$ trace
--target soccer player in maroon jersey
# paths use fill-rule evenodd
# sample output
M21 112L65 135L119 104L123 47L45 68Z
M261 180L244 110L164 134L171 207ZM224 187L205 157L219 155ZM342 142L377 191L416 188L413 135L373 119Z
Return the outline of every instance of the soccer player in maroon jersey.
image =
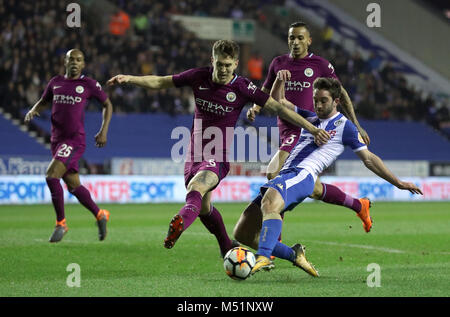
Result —
M277 77L285 83L284 91L286 99L302 109L314 112L313 97L313 83L316 78L323 77L338 79L330 62L308 51L312 41L307 25L302 22L296 22L290 25L288 33L288 46L291 53L283 55L274 58L270 65L267 77L263 85L262 91L270 92ZM333 204L344 206L355 211L357 216L362 220L364 231L369 232L372 225L369 209L372 203L366 198L357 199L345 193L336 186L329 184L322 184L318 177L311 198ZM278 124L281 144L278 151L272 159L267 168L267 179L272 179L277 176L285 161L296 144L300 135L301 129L278 117ZM257 222L260 212L261 196L258 196L254 201L250 203L239 219L234 231L234 235L245 235L245 242L250 238L246 234L254 231L247 228ZM352 103L346 91L342 86L340 106L344 115L354 123L365 143L369 146L370 140L365 130L361 128L355 115ZM247 113L248 120L253 121L255 116L261 109L256 103Z
M107 140L107 135L113 109L111 102L99 83L95 80L81 74L85 64L84 55L79 49L71 49L66 54L64 63L65 69L65 76L58 75L52 78L49 82L43 94L39 100L25 116L25 122L29 122L51 104L52 108L51 121L52 125L51 134L51 150L53 158L46 172L46 181L51 193L53 205L56 213L56 226L49 242L60 242L69 229L66 223L64 208L64 195L60 181L61 177L66 184L70 193L74 195L79 201L84 206L96 217L98 228L99 240L104 240L107 233L107 222L109 218L109 212L99 208L92 199L88 190L80 183L78 162L84 153L86 146L84 124L84 111L89 99L96 98L103 106L103 118L100 130L95 136L96 147L105 147Z
M330 136L323 130L314 128L310 123L293 111L283 106L258 88L246 78L238 76L235 72L238 65L239 47L234 41L221 40L214 43L211 56L212 67L194 68L178 74L166 76L141 76L117 75L107 81L107 85L128 83L151 89L159 89L188 86L192 88L196 104L193 125L191 131L191 141L185 165L184 177L187 190L186 203L179 212L171 221L168 233L164 241L164 246L169 249L173 247L182 232L186 230L198 216L206 228L215 235L219 243L222 256L234 245L227 233L220 213L211 203L211 194L214 189L227 174L229 170L228 149L233 139L227 132L227 128L233 129L244 106L249 102L260 104L270 111L289 121L310 131L315 137L318 144L326 143ZM214 147L210 146L211 139L205 135L211 130L215 131Z

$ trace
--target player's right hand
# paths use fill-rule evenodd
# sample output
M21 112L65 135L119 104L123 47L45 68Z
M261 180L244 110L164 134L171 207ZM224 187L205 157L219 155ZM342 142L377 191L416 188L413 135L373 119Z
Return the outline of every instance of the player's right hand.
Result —
M128 75L119 74L109 79L106 83L107 86L111 86L112 85L125 83L129 82L130 78L130 76Z
M29 110L25 116L24 121L25 123L29 123L35 116L40 116L39 112L38 112L34 110L30 110L30 112Z
M319 146L326 144L330 138L330 134L324 130L322 129L317 129L315 133L313 133L314 137L314 142Z
M260 111L260 107L255 105L252 108L248 109L247 114L247 119L251 122L253 122Z

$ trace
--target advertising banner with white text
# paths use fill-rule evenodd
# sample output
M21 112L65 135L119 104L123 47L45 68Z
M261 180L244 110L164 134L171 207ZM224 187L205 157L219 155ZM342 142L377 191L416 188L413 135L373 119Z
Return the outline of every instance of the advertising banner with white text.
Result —
M91 176L81 176L81 182L91 193L94 200L98 203L139 203L184 202L186 193L183 176L129 176L93 175ZM375 177L358 178L344 177L321 177L322 182L336 185L348 194L357 197L368 197L374 201L450 201L450 177L406 178L404 180L416 183L422 190L425 195L414 195L406 191L400 190L383 180ZM0 204L28 204L51 203L51 197L44 176L20 175L18 176L0 176ZM214 202L250 202L259 192L260 186L266 182L265 177L230 176L224 179L217 188L213 191L212 198ZM76 198L68 192L65 185L61 180L65 195L65 203L77 203Z

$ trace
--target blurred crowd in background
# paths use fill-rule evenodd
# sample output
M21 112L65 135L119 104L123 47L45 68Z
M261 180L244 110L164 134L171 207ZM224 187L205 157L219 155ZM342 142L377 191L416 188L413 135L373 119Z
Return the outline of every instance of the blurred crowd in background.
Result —
M262 9L267 4L283 5L284 0L275 1L263 0L256 1L234 0L230 1L174 0L161 2L112 0L108 2L118 8L111 15L107 27L97 27L94 21L87 20L83 27L70 29L61 23L61 12L66 12L67 2L52 0L24 1L0 0L0 40L1 44L0 59L0 96L4 110L18 117L38 100L50 78L64 72L63 59L67 50L76 47L84 52L86 60L85 74L104 84L111 76L122 73L140 75L154 74L159 75L175 74L190 68L210 65L211 42L197 39L194 34L185 30L176 22L170 19L169 14L183 14L188 15L254 19L259 26L269 30L286 42L289 24L293 22L286 19L268 20ZM394 70L391 65L377 56L363 57L358 51L348 52L331 40L332 30L325 28L315 39L310 51L331 61L340 79L352 98L359 118L425 121L437 129L442 130L450 124L450 117L448 100L439 101L408 85L404 75ZM138 112L166 112L172 115L192 113L194 108L191 90L187 88L162 91L153 91L127 86L105 87L117 113ZM240 64L238 72L249 77L260 86L263 82L268 66L255 51L248 61ZM280 48L280 54L287 53L287 46ZM98 109L94 103L90 110Z

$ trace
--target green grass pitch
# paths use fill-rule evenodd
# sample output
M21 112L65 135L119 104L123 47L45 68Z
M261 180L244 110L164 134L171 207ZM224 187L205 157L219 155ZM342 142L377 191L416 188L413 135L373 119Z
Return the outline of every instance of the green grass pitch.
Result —
M349 209L320 203L303 204L286 215L283 232L283 242L289 245L300 242L306 245L308 259L320 270L321 278L313 278L286 261L277 258L274 271L259 273L242 282L232 280L225 274L217 243L197 219L183 235L172 250L163 248L163 241L171 218L180 208L182 204L101 205L111 211L108 236L104 242L98 241L94 217L80 205L66 205L66 217L70 230L59 244L51 244L47 241L54 227L54 213L51 205L0 206L0 296L80 296L219 297L245 297L400 296L450 296L450 202L396 203L376 202L370 211L375 222L371 233L366 234L359 219ZM230 234L245 204L215 204L222 214ZM66 270L70 262L80 265L80 287L70 287L65 283L72 271ZM380 287L368 287L367 280L372 271L366 270L371 263L379 264L380 271Z

